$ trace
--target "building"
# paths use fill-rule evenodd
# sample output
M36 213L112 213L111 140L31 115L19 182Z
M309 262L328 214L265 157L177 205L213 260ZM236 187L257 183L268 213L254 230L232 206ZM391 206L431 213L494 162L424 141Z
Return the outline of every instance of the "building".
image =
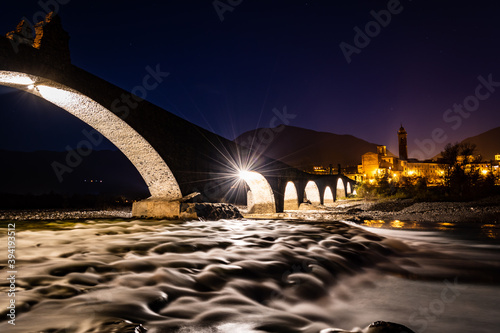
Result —
M407 145L407 132L406 132L401 123L401 126L398 132L398 136L399 154L399 159L402 160L407 160L408 158Z
M392 181L398 181L403 177L426 177L429 184L438 184L442 183L445 172L446 165L435 161L420 161L416 159L409 159L407 151L407 133L402 124L397 133L398 138L399 158L391 154L387 154L386 146L377 146L377 153L369 152L363 154L361 158L362 162L358 169L361 176L361 180L372 182L386 175Z
M360 182L365 181L372 183L385 176L391 181L399 181L404 177L411 179L422 177L426 178L428 185L439 185L444 183L444 177L450 165L438 161L430 160L421 161L416 159L408 158L407 147L407 133L402 124L397 133L398 138L399 158L387 152L386 146L381 145L377 146L377 152L367 152L361 156L361 164L358 165L357 173L352 171L347 176L352 179ZM459 156L458 161L465 164L465 172L478 171L482 176L486 176L491 173L496 178L496 183L500 185L500 154L496 154L495 161L480 161L479 156Z

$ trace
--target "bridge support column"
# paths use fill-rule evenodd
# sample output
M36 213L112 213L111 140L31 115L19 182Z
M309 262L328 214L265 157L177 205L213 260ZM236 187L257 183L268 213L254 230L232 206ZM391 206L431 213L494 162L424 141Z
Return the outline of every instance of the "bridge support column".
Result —
M133 203L132 210L132 216L135 217L158 218L179 219L181 215L181 203L178 201L174 201L158 198L151 198Z

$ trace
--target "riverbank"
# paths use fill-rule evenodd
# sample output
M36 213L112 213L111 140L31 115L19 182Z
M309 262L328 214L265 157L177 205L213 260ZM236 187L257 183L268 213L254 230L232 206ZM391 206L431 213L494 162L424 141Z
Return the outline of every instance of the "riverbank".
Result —
M24 210L0 210L0 220L26 221L29 220L65 220L88 219L98 219L121 218L132 218L132 211L131 207L119 207L121 208L101 209L46 209Z
M382 199L372 200L358 199L340 200L328 206L315 207L307 204L302 204L299 210L269 215L262 215L244 214L245 218L284 219L295 219L320 221L325 220L347 220L361 223L365 220L393 220L427 222L472 222L496 224L500 224L500 195L469 202L417 202L412 199ZM44 210L0 210L0 220L53 220L86 219L132 218L131 207L121 207L108 209L64 209L58 210L54 209Z
M496 224L500 223L500 196L496 196L468 202L416 202L411 199L399 199L371 201L364 200L349 202L338 202L337 209L343 210L346 215L352 215L348 220L358 221L369 220L396 220L426 222L471 222Z
M362 222L366 220L393 220L427 222L448 222L452 223L469 222L500 224L500 196L495 196L468 202L417 202L412 199L358 199L340 200L328 206L314 206L307 204L302 204L298 210L274 214L271 218L276 219L294 219L319 221L346 220L356 222ZM270 218L268 215L243 214L247 218Z

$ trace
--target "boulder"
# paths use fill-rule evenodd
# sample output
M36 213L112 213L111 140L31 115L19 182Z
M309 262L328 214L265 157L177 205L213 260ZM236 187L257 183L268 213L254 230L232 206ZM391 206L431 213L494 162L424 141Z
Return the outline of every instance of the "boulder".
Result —
M186 218L200 218L206 220L233 219L243 218L243 217L239 210L234 205L222 203L183 203L181 206L181 217Z

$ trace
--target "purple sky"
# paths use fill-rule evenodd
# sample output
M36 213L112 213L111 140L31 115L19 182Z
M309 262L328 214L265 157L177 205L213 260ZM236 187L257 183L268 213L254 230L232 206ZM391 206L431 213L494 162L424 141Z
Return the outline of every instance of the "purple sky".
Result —
M500 82L500 22L494 1L461 2L451 1L304 1L223 0L219 1L105 1L53 0L48 3L67 3L58 7L64 26L71 36L70 45L74 64L127 90L141 83L147 66L158 67L171 74L158 88L148 93L147 99L173 113L231 139L245 131L282 122L319 131L353 135L371 142L387 145L390 150L397 154L397 130L402 122L408 132L410 157L429 157L438 153L447 142L456 142L500 125L500 86L480 87L479 75L487 81ZM0 88L0 149L23 150L64 150L67 145L74 146L81 138L82 124L66 113L22 93ZM36 1L18 1L3 5L0 15L0 33L12 30L23 16L30 19L46 10ZM275 108L282 114L285 107L289 116L272 123ZM357 33L367 29L369 41ZM218 13L213 4L222 4ZM99 148L106 149L112 146L105 143ZM461 110L458 104L470 103ZM375 15L382 23L376 23Z

